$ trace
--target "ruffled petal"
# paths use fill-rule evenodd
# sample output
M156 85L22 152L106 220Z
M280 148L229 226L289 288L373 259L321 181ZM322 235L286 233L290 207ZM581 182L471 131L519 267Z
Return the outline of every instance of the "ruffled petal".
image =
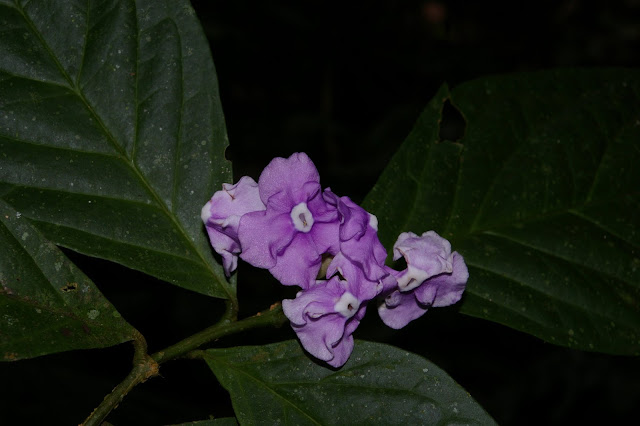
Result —
M361 301L368 301L380 294L383 289L383 284L381 280L372 281L368 279L360 266L355 264L340 252L333 259L327 269L327 277L331 277L338 273L345 279L348 291L357 297Z
M352 335L357 328L364 317L366 312L366 307L367 307L366 303L362 303L359 308L357 312L353 317L349 319L345 325L345 336Z
M333 314L314 320L309 320L305 326L301 327L293 327L303 347L313 356L324 361L331 361L334 357L334 345L338 345L344 334L344 324L346 320L337 314Z
M276 265L278 254L282 251L284 247L288 246L296 233L290 218L288 214L280 214L269 209L265 211L248 213L241 218L238 229L238 235L242 250L241 258L254 266L269 269Z
M408 291L412 290L429 278L436 275L444 273L450 273L452 269L451 244L446 240L433 231L428 231L419 236L410 232L401 233L394 246L394 260L404 257L407 264L407 273L402 276L402 278L398 277L398 284L400 291Z
M262 172L259 179L259 191L262 201L266 204L270 197L279 192L285 192L289 194L297 194L301 192L305 184L309 182L319 183L320 179L319 174L315 166L309 157L304 153L295 153L287 158L275 158L268 164Z
M264 210L265 207L259 196L258 184L250 177L244 176L234 185L224 183L222 190L215 193L202 211L202 218L204 222L211 222L222 225L224 221L231 217L239 217L248 212L255 211Z
M315 357L324 361L331 361L334 357L334 350L340 343L345 331L345 324L350 319L336 312L335 308L336 304L346 292L345 285L335 278L328 281L319 281L309 288L298 293L294 300L283 300L282 304L284 313L290 320L292 326L304 348Z
M377 219L355 203L348 197L337 197L330 189L326 189L323 194L324 199L338 210L340 218L340 251L351 261L361 267L369 281L379 281L389 274L383 267L388 253L377 237Z
M442 307L451 305L457 303L461 298L464 291L469 276L468 269L462 256L456 252L453 252L453 269L452 273L438 275L429 279L421 286L415 289L415 295L420 304L436 307Z
M258 189L260 197L266 204L266 212L262 214L248 214L241 219L238 232L243 252L240 257L255 266L269 269L274 276L286 285L298 285L306 289L313 284L321 262L321 255L327 252L336 253L338 249L338 215L336 209L325 202L322 197L317 170L306 154L296 153L286 159L277 157L264 169L259 180Z
M383 290L382 288L381 294L387 294L393 291L393 290L397 289L398 285L398 278L402 276L407 271L397 271L387 266L383 266L383 269L389 274L384 277L381 281L383 285Z
M413 292L407 293L403 293L396 290L386 297L390 302L383 302L378 309L379 316L386 325L394 329L398 329L402 328L415 319L419 318L426 313L427 308L419 304Z
M325 201L319 192L311 199L307 203L309 209L313 216L314 224L310 232L309 232L315 242L318 252L322 254L327 253L334 255L338 252L340 243L339 238L339 231L340 227L337 209Z
M319 317L328 313L332 313L336 302L340 298L344 291L344 289L334 284L328 285L328 281L317 281L306 290L298 292L295 299L286 299L282 301L283 311L292 324L298 326L303 326L308 322L307 313L312 317Z
M333 358L327 361L328 364L334 367L338 368L345 364L352 352L354 347L354 340L352 335L345 333L339 342L332 348L333 354Z
M296 232L289 245L282 248L276 255L275 262L272 266L268 268L272 275L284 285L298 285L304 289L308 288L314 283L321 265L322 259L321 253L319 253L313 240L309 234ZM240 256L244 259L244 254Z
M426 279L417 286L407 291L401 288L389 292L379 308L379 314L384 323L390 327L396 329L402 328L411 321L420 317L431 307L442 307L452 305L460 300L464 291L469 275L464 259L456 252L452 252L452 271L439 274ZM408 270L394 273L399 283L405 281L406 276L412 273Z
M299 292L294 300L284 300L282 304L285 315L290 319L292 327L304 348L313 356L326 362L335 367L340 367L347 361L353 349L353 339L352 334L359 324L366 311L365 303L361 303L348 290L346 283L335 277L327 281L318 281L308 289Z
M319 253L323 254L327 253L334 255L339 252L340 243L339 245L338 232L339 226L337 222L331 223L314 223L313 227L309 233L313 240Z
M341 242L340 251L353 262L361 266L367 278L372 281L377 281L388 275L384 267L387 253L384 247L380 242L376 232L373 227L367 226L365 233L361 235L359 239L355 238Z
M215 251L223 257L223 267L228 277L237 267L237 256L241 249L238 234L239 219L246 213L257 211L263 211L265 207L259 196L258 187L254 180L246 176L239 180L235 185L223 184L223 190L216 192L211 199L202 209L201 216L206 228L211 244Z
M350 198L345 196L339 197L332 192L328 187L323 194L324 199L330 204L334 205L341 217L340 238L342 242L354 238L358 238L365 233L369 220L369 213L353 202Z
M411 232L401 233L393 247L394 257L394 261L403 256L408 264L427 273L429 277L440 273L452 271L451 258L451 246L448 240L443 238L433 231L428 231L419 236Z
M220 230L213 227L206 226L206 228L212 248L222 257L223 264L223 268L227 277L237 268L237 259L240 252L240 244L234 239L225 234L224 230Z
M340 216L335 204L326 201L324 194L319 192L307 200L309 208L314 214L315 221L324 223L333 222L340 223Z

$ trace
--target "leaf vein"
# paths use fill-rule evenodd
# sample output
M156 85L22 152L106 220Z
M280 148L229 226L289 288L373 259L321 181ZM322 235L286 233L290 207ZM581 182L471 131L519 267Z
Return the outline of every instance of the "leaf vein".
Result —
M542 247L536 246L527 242L517 239L511 236L493 231L484 231L484 234L498 237L525 247L532 249L549 256L566 261L575 267L583 268L591 271L597 274L601 274L613 279L620 281L631 286L635 285L628 278L616 276L607 271L599 270L587 263L580 263L576 260L569 257L560 255Z
M93 117L106 136L109 143L113 147L123 160L127 160L132 166L132 170L156 204L161 208L184 240L198 257L214 279L215 279L231 301L236 304L236 298L232 290L228 284L216 274L211 265L205 258L203 254L189 237L185 229L180 223L169 207L162 199L138 167L130 159L124 149L119 143L102 118L92 106L82 90L73 84L73 81L64 69L51 49L26 13L23 8L20 8L23 17L56 64L61 74L70 85Z
M606 227L602 224L598 222L594 219L578 210L572 209L567 210L568 213L588 222L593 225L602 230L612 235L629 244L635 248L640 248L640 246L635 244L631 241L625 240L625 236L619 234Z
M285 396L279 393L265 382L259 378L253 375L246 371L236 367L235 364L231 364L227 363L220 359L216 359L210 354L207 355L215 359L213 361L225 365L230 370L236 371L236 373L247 377L258 384L263 386L267 390L275 396L281 399L290 406L294 409L302 414L314 423L320 425L322 424L313 417L308 413L298 406L292 401Z

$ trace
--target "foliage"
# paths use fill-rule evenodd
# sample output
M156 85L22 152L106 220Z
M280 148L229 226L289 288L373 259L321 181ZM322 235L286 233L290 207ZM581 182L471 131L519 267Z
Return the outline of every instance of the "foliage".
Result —
M218 339L251 329L283 325L285 320L275 298L264 302L263 312L239 320L235 276L228 280L209 246L200 217L200 208L221 185L232 180L231 165L223 156L228 144L214 67L200 25L186 0L67 2L3 0L0 4L0 178L0 350L4 362L78 349L103 348L132 340L135 348L134 368L85 422L97 424L137 385L161 373L164 363L180 357L196 362L205 361L231 398L237 421L243 424L273 423L277 419L294 423L336 423L407 422L435 424L445 420L489 424L494 421L453 379L427 359L384 344L360 341L348 363L338 371L313 362L294 341L252 347L250 340L229 348L216 344ZM381 241L389 248L399 232L437 230L466 258L471 276L460 312L499 323L559 345L611 354L636 355L640 352L640 265L639 206L640 74L636 70L606 69L552 71L485 78L438 91L362 205L378 217ZM218 323L202 318L203 331L150 355L145 340L59 247L115 262L208 297L226 300L226 309ZM441 140L444 104L451 104L464 118L465 135L458 141ZM209 423L236 423L226 417Z
M363 204L385 224L380 233L382 241L388 245L404 228L420 232L436 228L463 254L470 267L470 281L461 312L502 323L560 345L617 354L640 354L639 321L640 284L638 218L640 170L634 166L638 152L640 105L638 101L638 71L601 70L597 71L558 71L486 78L461 85L451 92L443 86ZM438 133L444 102L449 100L466 120L466 134L458 141L441 141Z

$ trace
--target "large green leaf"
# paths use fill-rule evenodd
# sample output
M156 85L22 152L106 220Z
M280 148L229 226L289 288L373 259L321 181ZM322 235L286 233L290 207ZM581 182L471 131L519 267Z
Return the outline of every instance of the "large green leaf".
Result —
M221 383L230 393L235 412L240 424L343 424L347 425L366 424L495 424L492 420L472 398L442 370L423 358L388 345L358 341L349 361L339 371L315 364L301 349L295 340L270 345L206 350L205 359Z
M0 360L15 360L68 350L105 347L131 340L136 332L104 297L90 279L74 266L55 245L45 239L29 222L25 217L0 199L0 289Z
M466 83L449 92L445 86L438 92L363 204L379 218L381 239L390 248L401 231L421 232L432 229L449 239L469 265L470 277L461 312L501 323L555 343L582 349L621 354L640 353L640 145L640 72L633 70L567 71L563 70L486 78ZM444 101L448 99L460 111L466 122L465 135L458 143L438 140Z
M216 76L206 40L192 9L186 0L20 1L0 1L0 181L12 185L2 197L33 222L51 241L79 252L115 261L200 293L223 298L235 298L235 287L227 282L208 245L200 218L200 209L222 182L231 180L230 165L224 158L224 150L228 144L218 95Z
M221 418L217 418L206 420L195 421L186 423L177 424L172 426L237 426L238 424L235 418L229 417L223 417Z

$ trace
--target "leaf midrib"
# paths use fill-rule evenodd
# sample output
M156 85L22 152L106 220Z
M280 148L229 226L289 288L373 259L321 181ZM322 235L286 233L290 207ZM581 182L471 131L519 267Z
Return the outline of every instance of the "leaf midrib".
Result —
M408 394L433 403L449 420L471 420L462 416L458 416L443 407L447 404L440 401L429 397L423 393L413 390L420 384L416 384L413 389L403 389L384 387L376 387L371 385L363 384L343 383L335 381L337 376L346 371L351 372L371 367L376 368L378 364L383 365L385 363L369 361L361 365L357 365L350 369L331 373L315 382L311 381L279 382L273 384L276 386L297 386L308 387L312 385L319 385L342 387L348 387L359 389L388 392L396 394ZM231 370L246 376L266 388L274 394L290 404L299 411L304 414L316 423L321 424L303 411L296 405L267 384L267 382L249 373L243 366L248 365L250 366L256 364L251 362L239 364L231 364L225 361L225 356L219 358L208 352L205 357L210 357L211 362L218 363L228 367ZM451 381L451 385L458 388L461 393L464 390L451 378L444 378ZM436 376L431 376L438 384L440 379ZM300 357L289 357L289 359L295 360ZM433 365L426 365L430 368L438 368ZM470 399L472 399L471 395L465 394ZM419 383L425 383L424 379ZM447 392L442 392L443 395Z
M94 110L81 89L75 84L33 22L26 13L20 4L15 3L16 7L33 33L38 39L53 61L63 77L69 84L68 88L74 92L85 106L85 107L94 118L107 137L107 139L113 148L124 162L131 165L131 169L151 196L156 203L179 231L180 235L186 240L188 244L198 256L203 264L227 295L229 300L235 301L235 297L232 290L217 275L198 248L187 234L186 231L137 167L133 159L129 159L124 149L117 143L115 138L99 115ZM136 26L136 51L138 54L139 44L139 30ZM84 64L84 52L86 47L87 39L85 36L83 49L82 64ZM89 23L88 15L89 10L87 9L86 23L88 27ZM138 68L139 60L139 54L136 58L136 69ZM138 73L136 73L136 95L138 84ZM136 8L136 25L138 22ZM136 125L136 137L137 135L137 123Z
M212 358L211 361L226 366L228 370L232 370L239 374L247 377L253 381L257 383L267 390L275 396L282 400L309 419L315 424L321 425L321 423L314 418L308 413L302 409L292 401L283 395L279 393L262 380L254 376L248 372L239 368L236 368L234 364L230 364L224 361L220 358L216 358L214 355L208 354L205 356Z

